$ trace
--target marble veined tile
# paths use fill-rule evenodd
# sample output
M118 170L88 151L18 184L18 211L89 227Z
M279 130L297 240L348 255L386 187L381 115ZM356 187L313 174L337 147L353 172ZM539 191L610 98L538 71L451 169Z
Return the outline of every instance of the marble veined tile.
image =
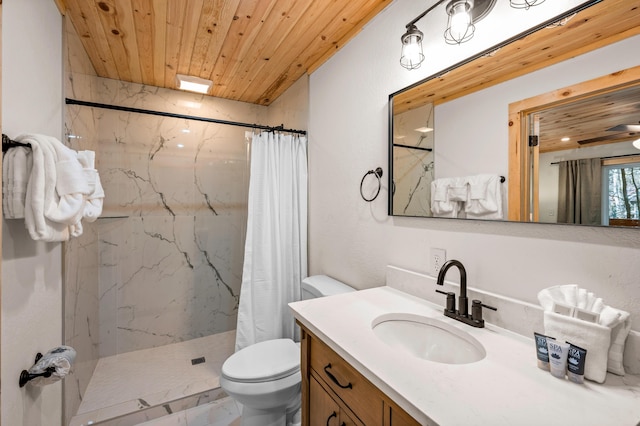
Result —
M78 412L70 426L77 426L92 421L96 423L121 416L145 412L157 406L166 414L190 407L171 402L208 392L215 398L220 394L213 391L219 388L219 380L222 363L232 354L235 342L235 332L231 331L190 341L101 358L97 366ZM190 406L211 401L210 396L190 403ZM204 358L204 362L194 364L191 360Z

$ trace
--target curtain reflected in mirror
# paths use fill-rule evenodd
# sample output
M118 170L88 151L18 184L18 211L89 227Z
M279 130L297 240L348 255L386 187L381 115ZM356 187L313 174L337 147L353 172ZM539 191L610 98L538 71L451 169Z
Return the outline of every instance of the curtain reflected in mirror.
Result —
M602 199L602 169L600 157L588 159L574 160L559 162L558 195L558 223L601 225Z
M402 215L428 217L432 216L430 204L431 194L431 183L434 178L434 104L426 104L420 107L393 115L393 215Z

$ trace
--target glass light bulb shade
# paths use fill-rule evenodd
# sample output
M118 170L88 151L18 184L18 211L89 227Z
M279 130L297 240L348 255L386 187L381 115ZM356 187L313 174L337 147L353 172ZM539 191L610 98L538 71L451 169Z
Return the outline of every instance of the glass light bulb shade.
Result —
M424 55L422 49L422 43L423 33L418 30L414 25L401 37L402 44L402 48L400 62L403 67L410 70L419 68L424 60Z
M529 8L540 4L544 2L546 0L510 0L510 3L511 7L518 9L529 9Z
M475 27L472 22L471 15L471 5L465 1L454 1L451 7L447 7L447 12L449 15L447 29L445 32L445 39L448 44L460 44L469 40L473 37Z

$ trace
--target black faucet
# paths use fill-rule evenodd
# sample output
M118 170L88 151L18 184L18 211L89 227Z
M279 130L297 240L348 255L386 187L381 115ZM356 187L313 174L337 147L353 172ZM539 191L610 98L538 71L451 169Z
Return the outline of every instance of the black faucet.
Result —
M458 300L458 310L455 309L455 293L437 290L435 291L447 295L447 302L444 311L445 316L450 317L474 327L484 327L484 321L482 317L482 306L493 310L497 310L496 308L482 304L480 300L472 300L472 312L469 316L468 309L467 287L466 278L466 271L462 263L457 260L449 260L442 265L437 278L436 285L443 285L445 276L449 268L455 266L459 269L460 277L460 294Z

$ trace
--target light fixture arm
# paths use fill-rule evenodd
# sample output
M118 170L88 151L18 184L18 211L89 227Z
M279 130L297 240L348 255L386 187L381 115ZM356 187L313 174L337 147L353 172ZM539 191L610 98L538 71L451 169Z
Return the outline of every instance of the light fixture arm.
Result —
M446 1L447 0L438 0L435 4L430 7L419 15L406 25L406 28L409 29L410 27L414 25L421 19L434 9Z

